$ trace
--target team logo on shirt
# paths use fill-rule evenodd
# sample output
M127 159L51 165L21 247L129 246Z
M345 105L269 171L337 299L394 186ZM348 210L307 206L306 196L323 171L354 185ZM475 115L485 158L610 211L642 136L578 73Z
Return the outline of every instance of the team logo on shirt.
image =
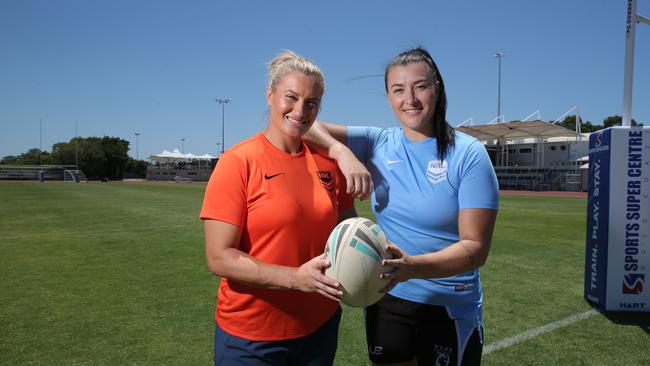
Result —
M433 346L434 354L435 366L449 366L451 363L451 358L452 348L448 346L442 345L437 345L437 344Z
M433 184L437 184L445 180L447 175L448 165L446 160L440 161L442 160L431 160L428 164L427 169L426 176L429 181Z
M331 172L329 171L318 171L317 174L318 177L320 182L323 187L330 191L334 188L334 180Z

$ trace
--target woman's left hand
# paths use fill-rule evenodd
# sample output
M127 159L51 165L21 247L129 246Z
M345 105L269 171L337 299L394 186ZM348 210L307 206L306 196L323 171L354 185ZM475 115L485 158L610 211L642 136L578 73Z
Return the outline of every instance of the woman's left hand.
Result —
M391 242L390 241L385 251L394 259L383 259L381 265L388 270L380 274L380 278L390 280L389 284L383 289L380 291L385 292L390 291L397 283L405 281L409 279L409 274L412 268L410 267L412 263L411 257L403 251L398 246Z

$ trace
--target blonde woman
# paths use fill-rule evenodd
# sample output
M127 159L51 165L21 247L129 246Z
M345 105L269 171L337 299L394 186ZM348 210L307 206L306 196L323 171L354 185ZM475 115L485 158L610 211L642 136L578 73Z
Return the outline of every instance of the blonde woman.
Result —
M269 108L269 123L263 131L229 149L219 161L208 183L200 217L205 224L206 254L209 270L221 277L215 317L215 365L332 365L336 349L338 329L341 313L339 302L342 292L337 281L324 275L324 270L331 264L322 255L329 233L340 220L355 215L352 197L345 193L346 183L335 162L311 150L301 139L317 118L325 85L324 78L318 66L301 56L287 50L270 61L267 100Z

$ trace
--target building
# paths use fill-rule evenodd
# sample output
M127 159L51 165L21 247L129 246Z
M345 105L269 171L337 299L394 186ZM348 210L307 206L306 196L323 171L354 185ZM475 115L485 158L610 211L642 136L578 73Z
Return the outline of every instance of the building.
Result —
M587 172L584 165L588 151L588 134L582 134L548 122L538 120L523 122L519 121L482 125L457 127L457 130L473 136L480 140L486 148L494 166L501 189L551 190L570 191L587 191L585 176Z
M165 150L159 154L148 156L152 163L148 166L147 173L147 179L154 181L175 181L180 182L201 181L205 181L209 180L216 157L207 154L203 155L183 154L176 149L171 152Z

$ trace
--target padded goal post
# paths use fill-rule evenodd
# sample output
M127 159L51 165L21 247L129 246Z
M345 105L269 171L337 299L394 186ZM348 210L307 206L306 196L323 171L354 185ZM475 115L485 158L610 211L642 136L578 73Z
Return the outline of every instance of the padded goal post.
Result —
M625 126L605 129L591 134L589 156L589 185L587 214L584 297L597 308L607 311L650 312L650 127L633 127Z

